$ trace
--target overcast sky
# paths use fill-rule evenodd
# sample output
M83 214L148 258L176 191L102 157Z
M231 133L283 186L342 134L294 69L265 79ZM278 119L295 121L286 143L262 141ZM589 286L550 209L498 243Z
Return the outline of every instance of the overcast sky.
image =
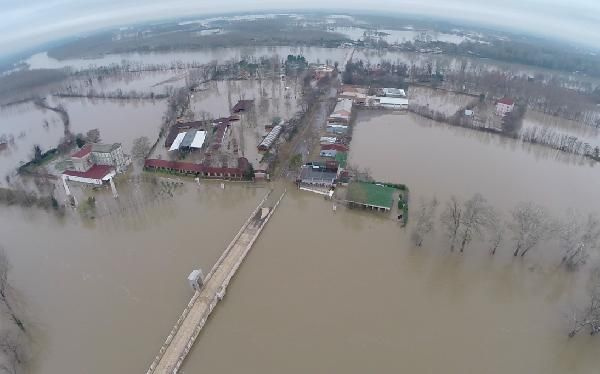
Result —
M134 22L165 19L176 17L229 12L280 9L316 9L323 8L353 11L370 10L402 14L431 16L456 21L462 20L519 31L531 32L600 48L600 0L387 0L330 0L326 2L313 0L294 1L286 0L219 0L142 0L0 0L0 55L8 54L46 42L81 32L93 31L101 28L125 25Z

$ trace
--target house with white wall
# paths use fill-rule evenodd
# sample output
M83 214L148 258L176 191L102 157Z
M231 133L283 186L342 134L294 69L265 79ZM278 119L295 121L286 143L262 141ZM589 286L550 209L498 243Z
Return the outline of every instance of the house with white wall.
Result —
M496 115L504 117L507 114L513 111L514 109L514 100L505 97L499 100L496 105Z

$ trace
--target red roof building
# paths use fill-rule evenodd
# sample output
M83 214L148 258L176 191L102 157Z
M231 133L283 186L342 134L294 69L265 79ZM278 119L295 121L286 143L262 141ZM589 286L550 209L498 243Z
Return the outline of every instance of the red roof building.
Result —
M335 144L325 144L321 145L321 151L332 150L338 151L341 152L348 152L349 148L347 145L334 143Z
M105 181L109 179L115 175L113 168L107 165L92 165L87 171L83 171L67 170L62 173L63 177L68 180L84 183L101 185Z
M506 98L506 97L499 100L498 103L503 104L509 106L515 105L514 104L514 100L509 98Z
M186 174L201 176L205 178L236 179L242 179L246 170L249 168L249 162L244 158L242 157L238 159L237 167L216 167L207 165L185 162L150 159L145 160L144 168L148 169L169 171Z

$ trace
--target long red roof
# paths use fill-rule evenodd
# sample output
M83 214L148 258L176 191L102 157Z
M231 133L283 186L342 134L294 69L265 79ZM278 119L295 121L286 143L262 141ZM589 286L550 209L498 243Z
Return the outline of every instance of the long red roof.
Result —
M173 161L154 159L149 159L145 160L144 167L155 168L160 168L171 169L195 173L222 173L242 174L249 164L247 160L243 157L238 159L238 165L236 168L226 167L216 167L200 164L185 162Z
M346 152L349 150L348 146L347 146L343 144L325 144L321 145L321 150L334 150L342 152Z
M72 170L67 170L62 173L65 175L84 178L95 179L102 179L106 176L111 173L112 169L110 166L104 165L94 165L85 172L81 172Z

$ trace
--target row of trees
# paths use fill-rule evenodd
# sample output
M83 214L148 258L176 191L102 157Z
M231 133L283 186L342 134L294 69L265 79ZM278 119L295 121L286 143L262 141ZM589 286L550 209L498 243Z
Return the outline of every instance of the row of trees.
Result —
M415 224L411 232L411 239L416 246L422 246L425 238L433 232L437 222L440 225L450 251L465 252L475 238L487 241L489 254L494 255L504 242L506 235L510 233L510 244L513 256L525 257L528 253L539 246L542 242L553 239L558 241L561 251L561 264L570 270L575 270L587 262L591 253L600 249L600 220L595 214L583 215L569 210L562 221L552 219L542 206L529 202L520 203L510 213L508 219L504 218L500 212L493 208L481 194L476 194L469 199L464 201L452 196L444 205L442 212L437 216L438 201L434 197L431 201L421 200L415 211Z
M521 133L521 139L526 142L544 145L568 153L587 157L600 160L600 147L590 145L590 144L579 139L575 136L563 133L560 132L554 129L542 126L535 126L524 129Z

